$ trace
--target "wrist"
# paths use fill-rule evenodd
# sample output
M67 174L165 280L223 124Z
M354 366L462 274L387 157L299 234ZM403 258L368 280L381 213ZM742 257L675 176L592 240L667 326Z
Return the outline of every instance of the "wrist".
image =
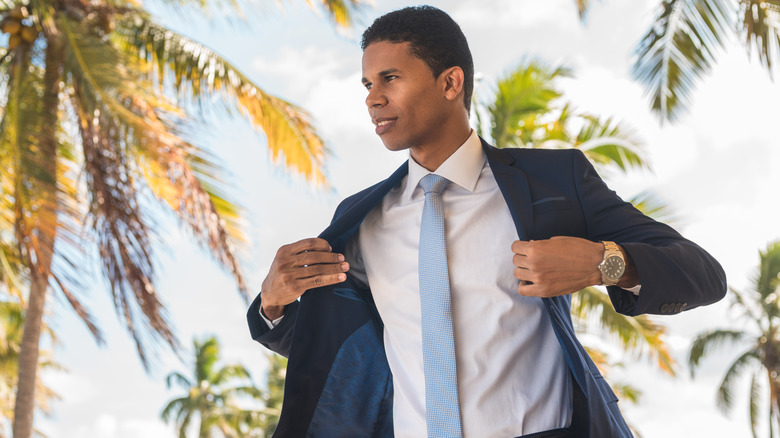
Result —
M281 317L284 315L284 306L272 305L267 305L264 303L261 307L261 311L263 315L268 319L272 321Z
M593 246L594 250L592 259L590 263L594 268L590 278L589 276L589 286L598 285L602 285L602 274L599 268L599 266L603 259L605 250L604 245L600 242L593 242Z
M603 251L602 261L598 266L601 276L600 284L608 286L613 286L618 284L622 279L625 273L626 265L625 254L622 248L614 242L610 241L602 241Z
M632 288L637 286L640 284L638 274L635 266L629 254L625 250L622 246L618 246L624 258L626 266L624 274L618 282L617 286L621 288L626 289Z

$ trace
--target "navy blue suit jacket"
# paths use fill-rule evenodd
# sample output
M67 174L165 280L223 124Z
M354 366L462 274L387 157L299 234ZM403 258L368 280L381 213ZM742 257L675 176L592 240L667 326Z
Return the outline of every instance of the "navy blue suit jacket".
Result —
M630 256L637 269L642 288L639 296L616 287L607 288L612 304L618 312L633 316L646 313L671 314L715 302L726 294L726 277L718 262L697 245L685 239L674 230L643 215L630 204L623 201L603 183L592 166L579 150L497 149L482 141L488 162L513 217L519 240L544 239L559 235L580 237L595 241L608 240L618 242ZM259 316L261 296L257 297L248 310L248 321L253 339L289 358L282 413L275 437L392 437L392 379L386 359L382 337L382 323L369 292L349 276L346 282L307 291L300 300L286 306L284 320L271 330ZM587 412L574 412L585 416L590 437L627 437L632 436L617 407L617 399L576 337L570 314L570 295L543 299L572 376L587 401ZM335 252L341 252L366 215L409 172L406 162L389 178L346 199L337 208L332 223L320 236L328 241Z

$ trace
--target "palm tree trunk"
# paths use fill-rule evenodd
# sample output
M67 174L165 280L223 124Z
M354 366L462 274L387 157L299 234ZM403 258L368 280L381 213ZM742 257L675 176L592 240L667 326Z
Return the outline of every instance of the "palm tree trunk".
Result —
M776 371L770 371L770 391L771 405L769 419L769 437L772 438L775 436L774 430L775 422L780 422L780 382L777 377ZM775 376L771 375L775 372Z
M32 276L29 299L25 318L25 322L18 363L19 367L18 374L18 382L15 407L14 411L13 438L31 438L33 429L33 419L35 395L34 396L39 350L38 342L40 338L42 318L48 281L48 277L36 272Z
M62 46L57 35L48 35L45 63L44 86L45 86L41 109L42 121L39 144L41 149L40 162L49 180L40 182L35 193L40 196L34 224L35 232L35 244L29 244L32 233L28 230L16 230L20 242L28 242L26 251L31 280L30 290L18 363L19 368L16 401L14 411L13 438L31 438L33 431L33 421L35 406L35 393L38 365L40 335L56 235L57 223L57 202L56 179L57 145L56 132L59 102L60 74L63 59ZM17 225L23 219L17 216ZM21 205L16 212L24 211Z

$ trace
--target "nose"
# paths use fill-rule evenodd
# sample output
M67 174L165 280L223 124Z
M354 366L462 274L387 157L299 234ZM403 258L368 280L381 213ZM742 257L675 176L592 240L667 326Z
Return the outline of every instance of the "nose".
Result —
M375 84L368 90L368 95L366 98L366 104L369 109L377 108L386 105L387 101L385 96L380 87Z

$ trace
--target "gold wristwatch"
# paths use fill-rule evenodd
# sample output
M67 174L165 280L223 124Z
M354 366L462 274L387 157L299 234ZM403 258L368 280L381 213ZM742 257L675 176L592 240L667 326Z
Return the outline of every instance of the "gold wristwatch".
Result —
M624 258L618 246L615 242L607 241L603 241L603 243L605 250L602 262L598 266L598 268L601 273L603 285L610 286L616 285L625 272L626 266Z

